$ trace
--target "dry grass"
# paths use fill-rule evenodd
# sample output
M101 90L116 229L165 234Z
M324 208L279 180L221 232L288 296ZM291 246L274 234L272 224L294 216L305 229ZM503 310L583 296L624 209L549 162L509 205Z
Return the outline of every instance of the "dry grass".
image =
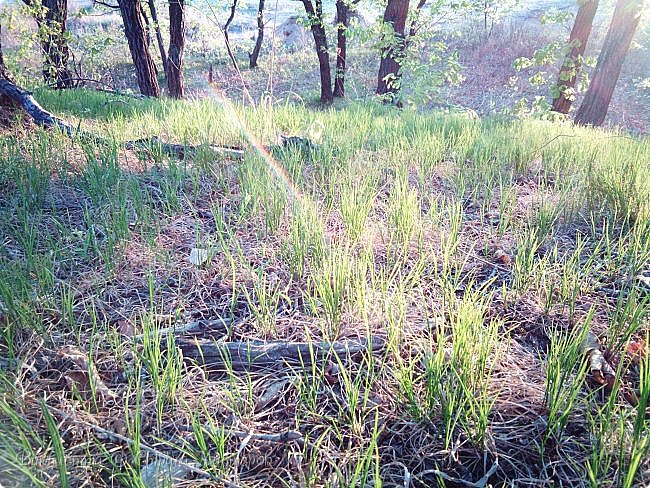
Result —
M647 339L647 292L633 277L649 274L647 212L616 217L604 196L591 208L587 196L603 189L586 180L588 158L568 141L543 151L540 161L527 155L565 129L546 125L505 126L440 116L421 116L353 106L345 110L319 113L291 108L274 111L273 126L305 127L314 116L325 120L325 145L311 156L283 151L274 153L303 195L316 206L322 230L308 254L301 277L294 272L295 246L310 240L308 233L294 241L306 209L295 209L257 156L236 162L211 158L182 162L120 152L115 163L91 172L94 156L111 162L112 149L81 150L56 135L36 133L31 140L3 137L2 185L9 190L0 196L2 356L2 420L16 453L3 444L0 480L14 484L63 484L55 436L45 423L42 402L55 420L70 486L153 486L146 476L153 464L177 460L181 486L355 486L359 485L444 486L591 486L586 467L602 438L611 464L604 464L597 486L625 486L635 411L633 396L643 395L641 373L648 347L641 345L640 360L625 356L626 349ZM230 325L200 333L217 341L358 339L370 334L388 339L388 349L350 357L332 357L314 367L245 372L213 372L173 356L174 344L161 339L162 354L135 337L172 325L224 317ZM613 395L576 373L569 375L579 397L564 429L549 436L545 383L551 339L557 334L576 330L589 321L610 363L621 368ZM357 185L372 180L374 200L360 239L351 239L340 206L348 177ZM323 264L334 257L333 270L346 261L349 268L336 325L325 313ZM616 161L616 155L638 154L635 164L643 170L648 141L612 142L605 133L578 132ZM621 298L638 304L639 317L626 316L620 335L636 327L621 346L611 341ZM496 341L487 352L487 369L462 370L477 367L480 350L458 350L466 332ZM534 232L545 232L531 258L530 279L520 282L526 239ZM169 121L202 116L203 104L167 106ZM411 143L432 134L445 140L441 159L427 169L435 151ZM211 250L208 262L199 268L187 260L193 247ZM643 458L632 487L648 482L648 461ZM276 227L268 224L276 199L285 198ZM503 152L482 156L488 133ZM445 405L459 401L450 414L460 416L450 427L444 420ZM574 151L570 166L554 166L561 151ZM472 400L456 396L473 377ZM484 415L475 413L484 392L491 405ZM264 126L255 114L244 112L250 128ZM602 411L611 401L616 407L609 426ZM641 439L647 441L647 419L643 413ZM479 437L479 420L488 420L484 437ZM118 133L125 128L110 120L105 125ZM549 225L542 216L561 210ZM435 383L426 380L437 371L443 375ZM599 438L591 421L607 431Z

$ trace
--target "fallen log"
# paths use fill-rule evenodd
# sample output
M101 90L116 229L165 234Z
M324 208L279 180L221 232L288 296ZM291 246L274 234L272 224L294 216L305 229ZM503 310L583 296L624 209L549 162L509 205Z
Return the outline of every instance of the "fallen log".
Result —
M222 155L236 159L244 158L245 152L242 148L234 146L198 145L189 145L164 142L155 136L151 137L132 141L126 141L124 144L126 149L135 150L149 150L156 149L165 154L181 159L192 157L201 150L209 150L216 154Z
M75 137L96 142L109 142L99 137L72 126L62 119L45 110L34 98L30 93L4 77L0 75L0 93L6 96L14 103L28 114L36 124L45 128L57 128L71 138ZM194 145L178 144L165 142L154 136L153 137L124 142L124 148L131 150L149 150L156 148L164 153L180 159L195 155L200 150L208 149L219 155L239 159L243 158L245 153L243 149L238 147L226 147L210 145Z
M45 128L57 128L71 138L77 138L90 141L107 143L110 141L72 126L64 120L45 110L34 98L31 93L20 87L0 73L0 94L7 97L18 107L23 109L33 120L36 124ZM232 146L200 145L190 145L165 142L154 136L136 140L125 141L123 144L126 149L131 150L151 151L155 149L160 152L179 159L195 156L199 151L207 149L219 156L223 156L235 159L244 159L245 151L242 147ZM308 153L318 148L318 144L305 137L280 135L281 141L279 145L272 146L265 149L282 148L297 149Z
M204 334L208 333L213 334L217 332L223 335L227 334L229 328L232 324L232 320L224 318L209 320L198 320L181 325L175 325L147 333L139 334L132 337L136 341L141 341L147 338L153 338L155 337L162 338L168 335L187 334Z
M31 94L5 78L0 77L0 92L6 96L17 105L23 109L34 121L37 124L47 128L56 127L71 137L76 130L63 120L55 116L41 107L39 103L35 100Z
M307 366L331 357L350 357L365 351L374 352L383 350L386 344L384 339L375 337L369 341L365 339L330 342L317 342L313 343L276 341L271 342L255 341L233 342L216 342L208 340L176 340L176 346L180 348L184 359L188 359L214 370L226 371L230 370L243 371L266 369L281 369L287 366Z

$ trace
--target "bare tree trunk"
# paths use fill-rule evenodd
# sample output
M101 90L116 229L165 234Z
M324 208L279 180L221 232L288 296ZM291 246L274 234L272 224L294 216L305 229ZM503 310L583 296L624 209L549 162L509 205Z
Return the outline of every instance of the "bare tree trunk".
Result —
M321 84L321 94L320 99L322 103L329 104L333 101L332 85L330 63L326 33L323 19L322 4L322 0L315 0L315 9L311 0L301 0L304 6L309 20L315 44L319 65Z
M155 0L148 0L148 4L154 26L155 31L158 45L162 61L164 73L168 73L167 60L167 56L159 22L155 5Z
M72 74L68 68L69 52L66 29L67 15L67 0L43 0L42 4L47 9L44 20L47 27L50 31L44 37L42 44L45 55L43 73L45 81L49 83L55 83L56 88L66 88L72 86Z
M228 30L234 18L238 1L239 0L232 0L231 8L230 10L230 14L224 26L223 32L224 34L226 44L226 48L234 68L236 69L238 68L236 60L232 51L230 43Z
M575 18L569 41L570 50L565 59L561 68L557 85L558 95L553 101L552 110L559 113L568 114L574 99L574 91L577 75L581 67L581 63L592 28L594 18L599 4L599 0L587 0L581 4Z
M75 129L63 120L57 117L43 109L30 93L18 86L9 79L0 76L0 94L4 104L7 99L14 106L24 110L34 121L38 125L48 128L55 127L70 136L75 132Z
M152 29L150 20L145 9L143 7L142 12L142 17L144 21L146 40L147 46L151 52L152 43L151 38L151 31ZM158 77L159 73L158 68L152 56L152 60L156 78Z
M616 6L611 23L598 59L596 68L588 90L575 118L576 123L582 125L602 125L606 116L608 109L623 63L640 20L644 0L618 0Z
M257 23L257 30L258 32L257 37L253 51L249 55L249 64L250 68L256 68L258 65L258 60L262 45L263 45L264 33L264 24L263 15L265 0L259 0L258 6Z
M2 45L2 26L0 23L0 76L11 81L12 81L12 78L5 64Z
M0 23L0 82L5 80L13 84L13 78L10 73L5 64L4 59L2 45L2 26ZM0 93L0 106L3 112L11 113L17 109L17 104L12 98L4 93ZM0 117L0 127L10 122L4 117Z
M146 10L142 9L141 12L144 23L145 33L146 43L149 48L151 48L151 23L147 14Z
M45 82L57 88L68 88L72 86L72 75L68 67L69 52L66 29L67 13L67 0L41 0L42 10L34 13L39 29L39 36L44 57L43 66L43 77ZM32 0L22 0L26 5L39 9L39 5Z
M142 94L148 96L159 97L161 92L156 75L156 71L147 42L145 29L143 23L141 0L118 0L118 2L124 25L125 34L127 38L132 58L135 66L138 85Z
M169 55L166 63L167 69L167 76L169 95L174 98L182 98L184 94L183 61L185 45L185 36L186 32L185 19L185 0L169 0L170 36Z
M347 47L347 30L349 26L349 7L345 0L336 0L337 37L336 66L333 97L341 98L345 96L345 78Z
M388 2L383 19L384 23L391 25L394 32L394 40L382 50L381 59L378 77L378 83L376 93L379 95L391 94L396 95L400 86L401 68L404 56L405 40L405 29L409 6L409 0L388 0Z

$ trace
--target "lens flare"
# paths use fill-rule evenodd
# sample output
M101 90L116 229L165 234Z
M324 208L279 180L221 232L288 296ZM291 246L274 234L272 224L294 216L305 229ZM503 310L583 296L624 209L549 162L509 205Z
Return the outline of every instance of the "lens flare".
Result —
M215 99L221 104L225 111L227 116L239 129L245 139L255 150L261 157L269 169L276 177L286 189L292 201L305 205L310 203L309 199L298 189L285 169L280 162L276 160L266 147L262 143L247 127L230 100L224 94L215 84L210 84L215 95Z

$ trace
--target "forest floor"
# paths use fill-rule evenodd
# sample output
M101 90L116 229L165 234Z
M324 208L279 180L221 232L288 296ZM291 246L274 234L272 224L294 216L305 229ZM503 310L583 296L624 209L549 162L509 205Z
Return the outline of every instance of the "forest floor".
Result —
M289 104L242 108L223 101L134 100L94 91L36 92L43 106L104 138L92 143L26 127L2 132L0 148L0 483L9 486L165 486L175 477L177 486L573 486L647 486L650 481L650 361L648 357L650 284L650 140L611 131L584 129L551 122L400 111L369 102L349 102L324 111ZM236 369L233 356L220 357L220 368L205 368L193 347L237 342L257 346L271 341L307 344L309 353L297 362ZM156 143L138 152L126 151L119 142L154 135L173 142L206 145L182 160L167 156ZM311 137L318 146L274 147L278 132ZM362 345L360 352L315 355L319 343ZM246 156L233 159L214 153L206 144L243 147Z

